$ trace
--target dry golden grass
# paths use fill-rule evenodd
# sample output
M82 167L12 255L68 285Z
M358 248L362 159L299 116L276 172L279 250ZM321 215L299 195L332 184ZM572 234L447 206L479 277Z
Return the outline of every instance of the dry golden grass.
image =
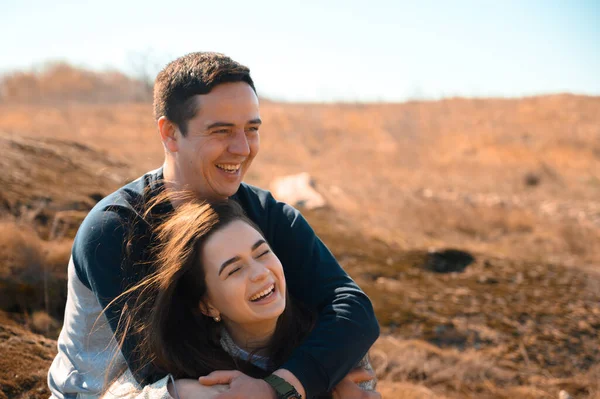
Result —
M578 398L597 398L600 386L598 366L577 377L560 379L535 376L524 368L515 370L501 367L495 361L485 357L475 351L459 352L453 349L441 349L423 342L414 340L399 340L391 336L385 336L380 338L370 352L373 364L378 376L382 381L378 388L384 398L438 398L453 397L488 398L557 398L560 391L564 390ZM524 381L530 382L527 386L522 385Z
M69 260L72 243L71 239L64 240L46 241L39 238L37 232L30 224L26 224L20 221L8 220L0 220L0 256L1 262L0 277L17 276L33 280L40 277L39 270L46 270L52 274L66 274L65 266ZM18 270L23 265L29 265L29 268Z
M0 276L4 278L15 276L28 280L33 280L40 277L40 270L45 270L43 245L36 232L31 226L21 224L11 221L2 221L0 224L0 256L2 268L0 270Z
M135 80L117 71L99 72L93 72L74 67L65 63L58 62L56 63L49 63L31 71L17 71L4 76L0 80L0 99L5 102L14 103L38 103L51 102L55 104L67 101L98 103L132 101L146 101L151 100L151 89L141 82Z
M331 206L305 215L349 273L357 280L373 300L384 334L372 350L384 398L435 398L556 398L562 388L578 399L599 396L600 253L600 97L561 95L509 100L480 100L458 99L398 104L300 104L262 103L261 151L246 180L267 188L274 177L307 170ZM62 285L74 230L99 193L106 194L130 178L161 165L163 153L148 103L97 104L91 97L78 104L71 100L93 93L103 78L58 67L62 80L73 74L71 93L57 94L49 73L12 76L16 89L0 103L0 186L0 213L13 218L0 224L0 275L22 284L1 300L30 313L48 306L31 285L45 267ZM435 275L422 269L428 249L450 247L472 251L478 260L461 274ZM42 313L37 316L38 332L48 326ZM32 102L32 92L46 99ZM106 94L115 88L107 83Z
M0 301L0 310L15 311L28 313L43 310L50 313L55 318L62 320L66 298L66 266L70 256L71 240L51 241L44 241L38 237L36 230L29 225L14 221L5 220L0 222L0 289L2 293ZM42 325L34 321L33 326ZM39 322L42 316L38 315Z
M350 228L348 220L327 210L304 212L311 224L332 250L343 266L357 281L373 301L384 335L375 345L371 354L376 368L386 387L386 383L399 382L425 387L438 395L451 397L556 398L561 388L582 398L594 397L596 391L595 368L600 358L597 336L600 323L600 277L579 267L551 264L538 260L526 261L508 256L494 257L484 252L474 253L477 260L462 273L437 274L424 270L428 251L414 249L408 251L380 240L365 237Z
M47 335L52 329L56 329L58 327L59 323L44 311L35 311L30 317L29 322L28 320L29 327L32 331L41 334Z
M553 96L515 100L468 100L458 99L427 103L358 105L281 104L268 102L262 105L261 116L264 121L260 154L246 179L250 182L267 188L274 177L307 170L316 179L317 187L336 209L367 234L407 247L430 247L445 243L512 257L539 258L589 264L600 260L596 242L600 222L600 120L600 99L592 97ZM148 104L93 105L69 104L42 106L10 103L0 105L0 131L28 136L34 139L50 137L76 141L131 165L128 176L133 177L162 164L162 150ZM524 183L529 173L539 176L539 185L532 187Z
M446 399L447 397L441 394L436 394L431 390L423 386L415 384L399 382L382 381L378 384L377 389L384 399L395 399L399 398L406 399Z

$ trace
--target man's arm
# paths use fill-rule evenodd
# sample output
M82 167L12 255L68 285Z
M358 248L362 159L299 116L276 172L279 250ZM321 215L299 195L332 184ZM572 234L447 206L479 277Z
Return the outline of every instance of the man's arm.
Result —
M283 265L292 265L296 267L285 267L286 277L291 294L309 307L318 311L318 319L315 327L300 347L296 348L288 362L282 366L298 377L309 394L332 390L364 356L379 336L379 326L371 303L367 296L346 273L300 213L287 205L282 205L282 211L287 217L290 225L282 224L278 229L280 238L287 238L287 242L283 245L285 252L281 254Z
M143 259L140 248L147 248L149 244L149 239L143 228L145 222L140 219L135 219L135 215L129 208L113 206L109 208L95 211L88 216L81 225L73 245L73 259L75 266L75 270L80 281L90 289L96 297L101 308L105 309L104 314L113 333L118 332L120 320L126 301L125 297L113 302L126 288L139 280L147 271L144 265L134 263ZM121 350L130 370L139 382L149 382L142 379L147 375L141 375L143 362L136 353L137 343L136 337L129 333L124 341ZM115 337L120 342L120 337L118 333Z
M224 385L204 386L194 379L183 379L173 380L172 376L168 375L153 383L140 387L134 378L130 370L126 370L122 375L105 390L100 399L213 399L219 394L228 390L228 386ZM176 382L173 385L172 381Z
M341 267L298 210L286 204L275 201L270 194L261 190L257 192L261 208L266 210L267 215L261 215L258 204L252 201L252 194L240 192L239 199L248 203L247 212L261 227L273 249L282 262L289 291L293 296L318 313L318 319L315 327L306 339L292 354L290 358L282 367L297 377L306 391L307 397L332 390L362 358L379 336L379 326L370 300Z

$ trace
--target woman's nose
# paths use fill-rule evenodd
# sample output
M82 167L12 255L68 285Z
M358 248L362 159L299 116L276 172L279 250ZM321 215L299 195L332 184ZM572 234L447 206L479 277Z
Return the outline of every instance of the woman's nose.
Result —
M251 276L250 277L252 282L257 282L262 280L266 278L270 272L268 268L267 268L263 265L259 263L255 263L255 264L252 268Z

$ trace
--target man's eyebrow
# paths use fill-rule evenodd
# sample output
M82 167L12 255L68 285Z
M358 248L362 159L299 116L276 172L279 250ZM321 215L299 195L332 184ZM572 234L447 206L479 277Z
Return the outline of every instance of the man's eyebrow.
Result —
M228 266L240 260L240 258L239 256L235 256L235 257L229 259L224 262L223 263L220 267L218 273L219 277L220 276L223 270Z
M235 127L235 123L221 122L215 122L210 124L205 128L208 130L219 127ZM262 124L262 120L260 118L256 118L248 121L247 124Z
M233 127L236 125L232 123L220 122L214 122L206 127L207 131L208 130L218 127Z

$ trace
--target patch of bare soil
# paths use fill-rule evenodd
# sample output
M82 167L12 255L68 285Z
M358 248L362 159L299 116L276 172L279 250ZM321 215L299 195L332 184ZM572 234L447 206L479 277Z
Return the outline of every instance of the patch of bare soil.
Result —
M0 175L0 216L15 219L39 226L47 226L46 236L53 234L52 239L65 235L60 226L70 220L81 220L97 201L120 184L133 177L128 175L126 164L113 158L105 152L94 149L76 141L10 134L0 131L0 167L3 171Z
M56 353L56 342L52 340L26 330L1 311L0 314L0 399L16 398L47 399L51 394L46 383L48 369Z
M576 268L553 264L520 262L474 253L475 261L461 272L437 273L428 268L432 255L427 251L416 250L406 251L377 240L367 238L349 229L345 221L326 209L305 213L312 225L347 270L371 298L384 333L371 352L379 377L386 381L419 384L440 394L481 397L515 397L518 387L528 387L527 397L556 397L562 388L581 398L600 394L600 352L598 332L600 328L600 276Z

